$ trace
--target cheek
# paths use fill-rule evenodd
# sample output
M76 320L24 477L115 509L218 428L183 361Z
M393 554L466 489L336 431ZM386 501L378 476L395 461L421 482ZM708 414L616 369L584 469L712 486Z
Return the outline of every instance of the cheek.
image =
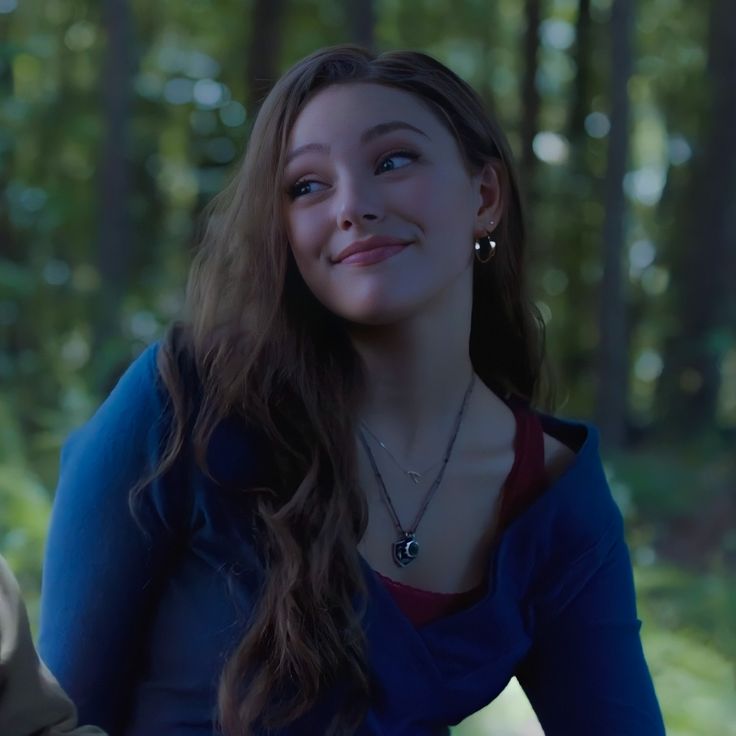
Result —
M467 203L458 182L435 176L418 177L406 182L404 186L394 191L394 203L408 214L413 215L422 226L431 230L445 233L452 228L454 224L460 220L460 213L464 211L464 207Z
M289 238L295 258L298 262L318 254L323 239L322 234L323 229L322 220L315 211L315 207L308 210L294 211L287 218Z
M421 213L425 215L433 211L438 199L437 187L430 177L415 177L402 183L402 185L393 187L387 194L387 201L389 205L394 204Z

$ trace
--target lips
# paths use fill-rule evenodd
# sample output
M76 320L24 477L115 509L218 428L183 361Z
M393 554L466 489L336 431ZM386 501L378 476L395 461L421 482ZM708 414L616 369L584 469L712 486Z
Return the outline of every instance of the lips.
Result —
M408 246L402 245L397 246L392 246L373 249L366 251L361 251L348 256L339 263L343 264L364 265L369 265L383 261L404 250Z
M374 236L361 240L355 241L339 253L333 262L337 264L353 254L365 252L382 248L391 248L402 247L409 244L411 241L399 239L387 236Z

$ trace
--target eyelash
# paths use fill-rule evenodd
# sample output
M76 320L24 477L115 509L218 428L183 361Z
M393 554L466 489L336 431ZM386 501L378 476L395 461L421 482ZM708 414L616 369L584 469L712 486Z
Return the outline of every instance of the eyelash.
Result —
M418 159L420 155L408 150L401 149L399 150L393 151L383 156L378 165L379 168L384 163L394 157L404 157L414 161ZM297 194L299 187L314 181L311 179L300 179L287 189L287 194L292 201L297 198L305 195L303 194ZM310 194L308 192L304 194Z
M412 161L416 160L420 156L412 151L401 149L394 151L387 154L382 158L379 164L379 167L388 160L395 157L404 157L409 159Z

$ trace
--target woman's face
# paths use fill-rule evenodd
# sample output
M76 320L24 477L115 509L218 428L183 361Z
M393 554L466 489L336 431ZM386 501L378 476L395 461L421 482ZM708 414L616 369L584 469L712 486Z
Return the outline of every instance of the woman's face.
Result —
M455 139L422 100L405 91L373 83L336 84L319 91L302 110L291 130L284 173L286 223L292 252L303 279L317 299L332 312L354 323L379 325L406 318L441 296L465 272L471 285L474 240L485 229L493 215L487 202L497 194L498 179L491 165L475 177L468 174ZM374 237L387 238L388 249L373 251L372 256L390 256L371 262L360 256L338 260L340 253L352 244Z

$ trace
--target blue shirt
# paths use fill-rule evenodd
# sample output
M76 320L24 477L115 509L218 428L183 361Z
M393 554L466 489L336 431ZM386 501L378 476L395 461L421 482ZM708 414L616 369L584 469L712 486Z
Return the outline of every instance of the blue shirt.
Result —
M131 365L93 417L68 437L62 451L60 474L48 537L43 580L39 649L44 660L77 705L81 722L102 726L113 736L212 736L218 678L227 655L243 635L263 578L263 568L252 542L252 516L235 489L268 478L268 449L260 433L234 419L221 422L214 434L207 454L216 483L199 471L190 452L184 452L171 469L144 489L139 513L145 534L131 516L128 494L132 485L160 456L169 423L168 407L156 367L157 344L150 345ZM382 697L371 710L358 736L438 736L494 700L515 674L548 736L663 736L663 722L641 645L631 564L620 512L611 495L600 459L595 426L541 414L543 427L578 447L574 463L535 502L506 528L491 559L486 594L472 606L417 628L410 623L364 558L360 558L370 593L364 622L371 666L382 686ZM334 691L282 734L292 736L322 734L335 702Z

